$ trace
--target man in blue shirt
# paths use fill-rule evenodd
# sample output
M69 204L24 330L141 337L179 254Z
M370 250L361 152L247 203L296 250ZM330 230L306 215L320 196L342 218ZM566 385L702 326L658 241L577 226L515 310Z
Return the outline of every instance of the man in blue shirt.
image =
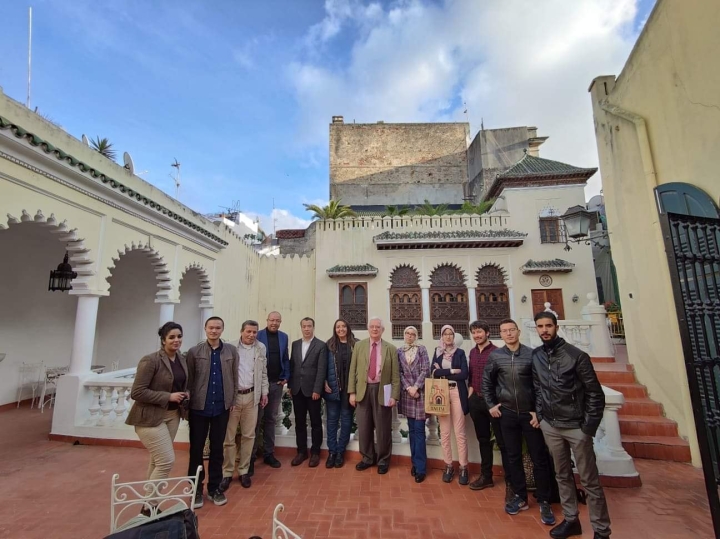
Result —
M235 346L222 342L220 338L224 329L224 321L219 317L211 317L204 323L207 340L190 349L186 356L188 368L188 391L190 395L189 417L190 435L189 475L194 476L198 467L202 467L194 507L198 508L203 506L203 485L205 474L203 463L203 452L209 432L210 452L208 464L208 495L215 505L224 505L228 501L219 488L222 480L223 447L230 411L234 403L238 389L237 385L238 353Z

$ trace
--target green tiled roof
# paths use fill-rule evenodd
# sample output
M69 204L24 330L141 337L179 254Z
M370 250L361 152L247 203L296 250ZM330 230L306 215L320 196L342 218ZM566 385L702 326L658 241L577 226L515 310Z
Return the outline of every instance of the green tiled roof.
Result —
M545 272L570 272L575 265L574 263L557 258L552 260L543 260L539 261L529 260L521 267L522 273Z
M596 172L597 168L581 168L560 162L533 156L527 153L524 157L516 164L506 171L497 175L498 178L517 178L547 176L572 176L576 175L581 176L586 175L590 176Z
M364 264L360 265L337 265L325 270L330 277L337 276L353 275L374 276L378 274L378 269L370 264Z
M10 129L17 138L26 139L33 146L40 147L45 153L54 155L59 161L63 161L76 168L81 172L89 174L93 178L97 179L103 184L124 194L130 198L142 203L154 210L211 239L217 243L225 246L229 243L218 236L147 197L130 188L70 155L34 134L13 123L0 115L0 129Z
M395 232L387 231L374 237L374 241L411 240L423 240L427 239L434 240L464 240L506 238L523 238L527 236L527 233L506 229L497 230L491 229L490 230L470 231L425 232Z

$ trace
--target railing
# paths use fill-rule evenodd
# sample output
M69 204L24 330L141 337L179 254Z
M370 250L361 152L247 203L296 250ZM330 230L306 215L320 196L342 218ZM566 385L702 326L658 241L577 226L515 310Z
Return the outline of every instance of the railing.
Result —
M621 311L617 311L613 312L607 312L607 321L611 337L619 339L625 339L625 334L623 316Z
M85 381L83 385L85 389L91 393L90 404L87 410L88 414L82 426L96 427L103 427L124 426L125 419L132 405L130 394L136 369L132 368L123 370L110 372L93 377Z
M409 228L434 230L443 229L456 230L460 228L470 229L491 228L501 229L509 226L510 220L508 214L494 214L472 215L468 214L464 215L452 214L440 216L422 216L414 215L390 217L372 216L355 217L338 219L318 220L316 226L318 231L335 231L357 229L405 229Z

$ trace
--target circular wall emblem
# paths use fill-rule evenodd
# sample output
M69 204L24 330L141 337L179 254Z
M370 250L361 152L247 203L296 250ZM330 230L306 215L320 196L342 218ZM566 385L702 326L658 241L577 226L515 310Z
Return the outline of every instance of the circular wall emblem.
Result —
M553 281L551 276L546 274L544 274L539 277L539 281L540 285L544 287L548 287L552 285Z

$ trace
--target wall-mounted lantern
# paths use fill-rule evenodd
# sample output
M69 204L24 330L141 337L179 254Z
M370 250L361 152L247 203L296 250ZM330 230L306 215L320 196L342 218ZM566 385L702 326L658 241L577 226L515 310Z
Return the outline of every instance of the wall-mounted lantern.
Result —
M69 261L68 253L66 252L62 263L58 265L57 269L50 272L48 291L68 291L72 289L71 281L77 277L77 272L73 271Z

